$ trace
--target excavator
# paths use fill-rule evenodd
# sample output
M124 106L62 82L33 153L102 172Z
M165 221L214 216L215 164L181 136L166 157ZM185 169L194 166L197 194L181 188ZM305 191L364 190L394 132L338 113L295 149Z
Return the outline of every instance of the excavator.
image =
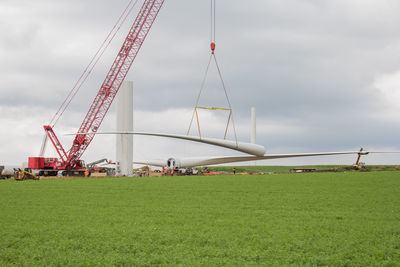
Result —
M18 169L14 169L14 177L16 181L33 180L38 180L41 178L32 173L32 169L28 168L23 169L16 168Z

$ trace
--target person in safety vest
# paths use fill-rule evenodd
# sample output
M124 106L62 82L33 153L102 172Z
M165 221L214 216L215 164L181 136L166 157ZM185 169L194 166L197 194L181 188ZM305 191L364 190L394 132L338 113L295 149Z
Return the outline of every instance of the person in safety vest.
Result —
M167 171L168 171L166 166L164 164L163 171L163 175L166 176L167 176Z

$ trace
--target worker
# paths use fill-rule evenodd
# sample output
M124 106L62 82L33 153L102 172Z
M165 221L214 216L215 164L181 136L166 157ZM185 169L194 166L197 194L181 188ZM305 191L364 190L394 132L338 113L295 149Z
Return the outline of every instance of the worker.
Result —
M89 171L87 168L84 173L85 177L88 177L89 175Z
M173 176L174 172L174 169L172 167L171 171L170 176Z
M164 165L163 170L163 175L166 176L167 176L167 170L168 172L166 165Z
M236 168L234 166L233 171L234 176L236 173Z

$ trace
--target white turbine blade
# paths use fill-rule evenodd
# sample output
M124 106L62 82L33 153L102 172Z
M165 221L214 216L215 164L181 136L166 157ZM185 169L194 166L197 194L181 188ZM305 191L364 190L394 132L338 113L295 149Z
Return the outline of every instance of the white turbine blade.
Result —
M181 159L181 167L193 167L198 166L215 165L229 163L241 162L261 160L285 158L302 157L321 156L340 155L353 154L355 155L361 153L358 151L351 151L347 152L333 152L311 153L289 154L279 154L260 156L248 156L226 157L207 158L199 159ZM361 152L362 155L366 155L371 152Z
M133 161L134 164L149 165L151 166L162 167L165 165L166 165L167 160L146 160L144 161Z
M191 141L208 144L217 146L227 148L249 154L257 156L263 156L266 151L265 147L260 145L248 143L231 141L229 140L210 138L202 138L195 136L191 136L171 134L158 133L136 132L98 132L95 134L127 134L149 136L154 136L161 137L178 139ZM81 134L80 132L75 134Z

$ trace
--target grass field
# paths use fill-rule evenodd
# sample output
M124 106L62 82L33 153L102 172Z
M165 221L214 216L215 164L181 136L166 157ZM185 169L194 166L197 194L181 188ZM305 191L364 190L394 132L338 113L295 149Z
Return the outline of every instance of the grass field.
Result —
M400 172L365 172L258 175L249 175L197 177L66 179L16 182L12 180L0 182L0 265L51 266L122 265L241 266L245 265L344 266L400 266Z

